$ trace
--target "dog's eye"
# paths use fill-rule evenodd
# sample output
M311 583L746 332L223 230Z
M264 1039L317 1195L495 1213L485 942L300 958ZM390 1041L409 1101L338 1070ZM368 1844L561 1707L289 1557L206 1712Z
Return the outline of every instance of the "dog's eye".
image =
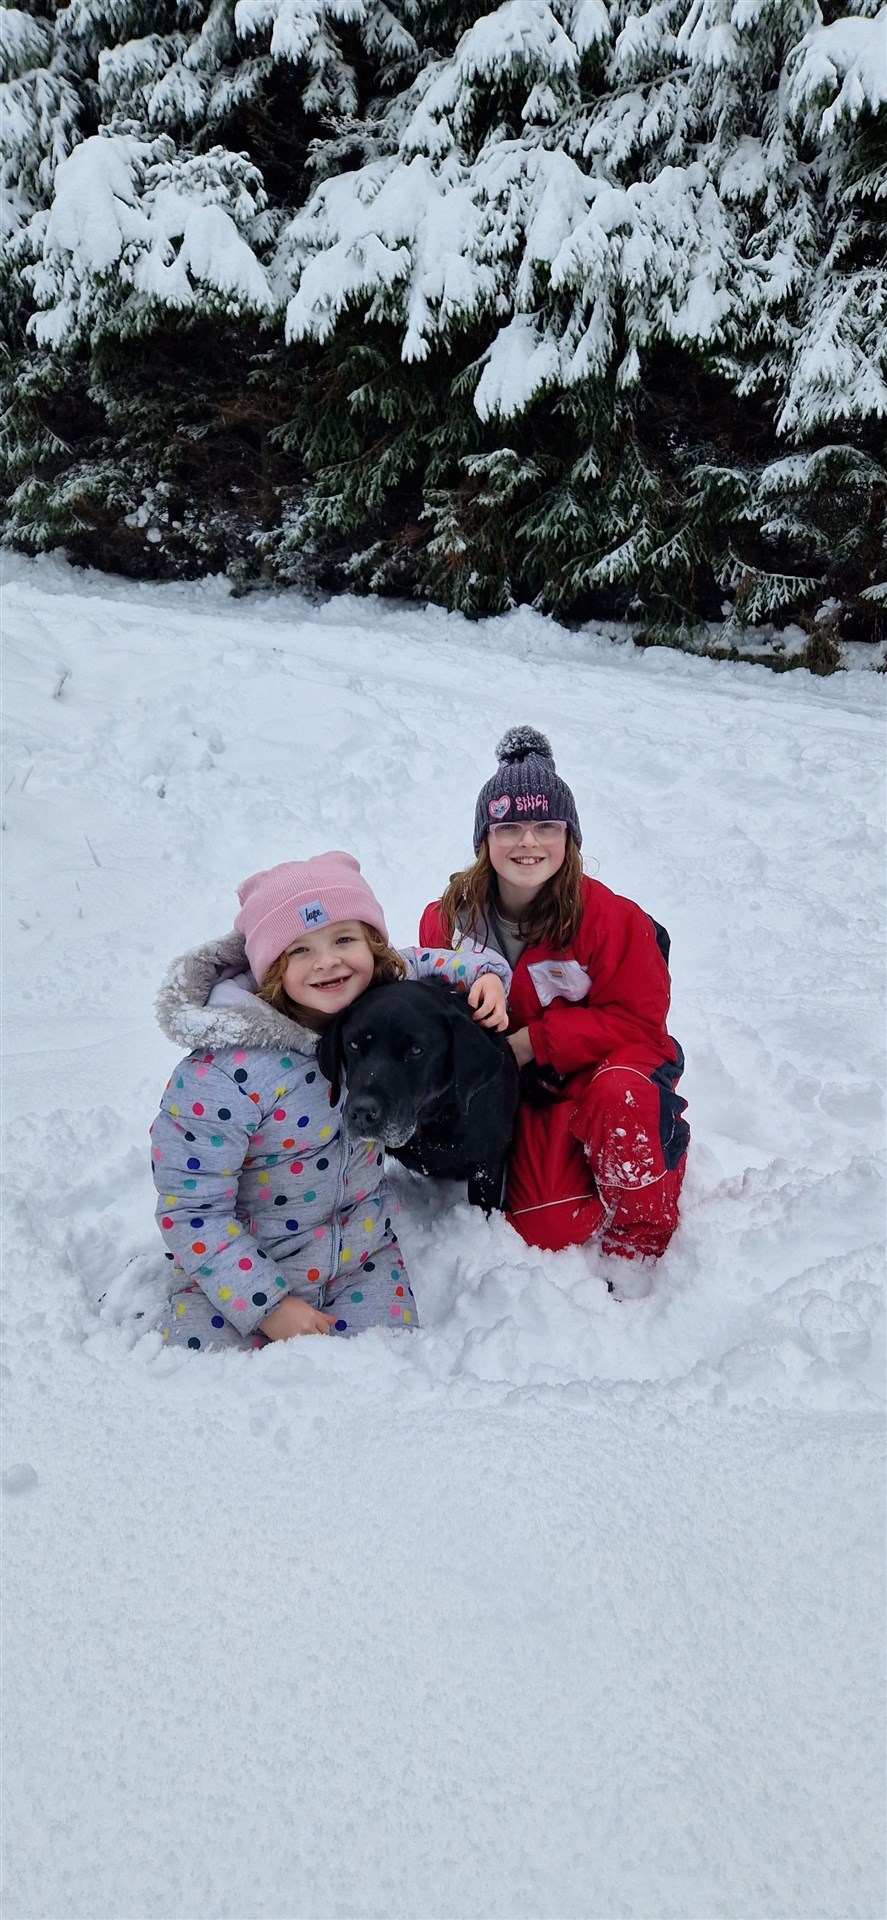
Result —
M407 1049L407 1058L416 1058L422 1056L424 1050L422 1046L418 1044L413 1044Z
M356 1039L352 1038L347 1043L348 1049L355 1052L359 1051L360 1042Z

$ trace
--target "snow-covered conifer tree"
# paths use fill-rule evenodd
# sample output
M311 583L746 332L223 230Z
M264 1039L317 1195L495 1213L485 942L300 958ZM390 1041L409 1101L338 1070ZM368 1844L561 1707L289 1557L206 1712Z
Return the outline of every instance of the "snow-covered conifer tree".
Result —
M362 167L323 180L281 237L281 261L295 284L286 317L291 340L343 338L342 364L354 350L356 314L396 333L403 362L417 367L444 352L450 368L450 446L426 445L427 583L467 606L499 605L528 592L553 607L618 603L666 621L725 600L746 620L820 601L845 562L866 591L880 558L865 529L884 474L876 452L885 409L885 277L871 213L884 181L875 114L885 94L885 17L863 1L855 16L824 26L817 0L610 0L510 0L474 19L448 53L427 58L409 88L376 116L377 152ZM345 464L326 468L328 491L361 487L360 462L351 448ZM374 540L368 554L377 579L384 557ZM372 457L378 471L380 419L373 418Z
M567 612L631 611L656 635L725 609L736 622L852 606L859 631L882 591L887 292L880 226L886 182L887 9L859 0L506 0L500 5L390 0L74 0L41 16L8 10L5 270L33 307L27 338L16 320L7 421L13 535L36 546L84 528L84 549L126 563L126 539L158 565L235 564L287 579L306 565L332 579L425 592L472 611L528 600ZM54 449L46 439L52 385L77 398L75 433Z

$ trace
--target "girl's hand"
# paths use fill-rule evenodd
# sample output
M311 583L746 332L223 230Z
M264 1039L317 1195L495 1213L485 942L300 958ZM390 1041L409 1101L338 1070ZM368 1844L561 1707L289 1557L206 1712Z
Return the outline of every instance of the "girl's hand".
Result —
M303 1300L289 1296L259 1323L259 1329L271 1341L286 1340L299 1335L318 1334L329 1334L333 1321L333 1316L324 1314Z
M529 1028L525 1027L507 1036L508 1042L514 1052L519 1068L534 1062L535 1056Z
M502 1031L507 1027L508 1019L505 991L502 981L494 973L481 976L474 982L467 995L468 1003L473 1011L475 1020L491 1030Z

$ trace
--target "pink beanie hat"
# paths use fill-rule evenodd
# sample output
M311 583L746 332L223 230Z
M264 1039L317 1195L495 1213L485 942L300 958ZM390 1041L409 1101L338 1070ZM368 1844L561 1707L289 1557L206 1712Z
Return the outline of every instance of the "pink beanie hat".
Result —
M244 935L248 962L257 984L261 987L272 963L304 933L341 921L358 920L369 924L388 942L388 933L382 909L361 873L358 861L344 851L331 851L301 862L287 862L248 877L237 889L241 907L235 919L235 929Z

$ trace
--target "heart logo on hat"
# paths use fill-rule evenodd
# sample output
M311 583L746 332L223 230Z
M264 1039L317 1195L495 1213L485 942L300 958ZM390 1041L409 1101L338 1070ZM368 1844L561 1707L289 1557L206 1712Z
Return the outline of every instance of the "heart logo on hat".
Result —
M492 820L501 821L511 808L511 798L506 795L488 803L488 810Z

